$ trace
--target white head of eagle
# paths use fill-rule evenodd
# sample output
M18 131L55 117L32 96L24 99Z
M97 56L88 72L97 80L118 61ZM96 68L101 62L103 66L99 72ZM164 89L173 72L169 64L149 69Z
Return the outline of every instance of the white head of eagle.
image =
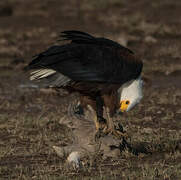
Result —
M120 93L120 109L122 112L131 110L135 105L139 103L143 96L142 90L143 82L141 79L141 77L138 78L132 81L127 83L121 88L122 90L123 91L119 90L118 90Z

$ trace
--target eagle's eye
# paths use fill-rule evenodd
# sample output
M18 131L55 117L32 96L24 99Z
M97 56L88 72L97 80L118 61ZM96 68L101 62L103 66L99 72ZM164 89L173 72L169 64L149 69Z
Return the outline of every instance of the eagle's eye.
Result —
M128 104L131 102L127 100L127 101L124 103L128 105Z

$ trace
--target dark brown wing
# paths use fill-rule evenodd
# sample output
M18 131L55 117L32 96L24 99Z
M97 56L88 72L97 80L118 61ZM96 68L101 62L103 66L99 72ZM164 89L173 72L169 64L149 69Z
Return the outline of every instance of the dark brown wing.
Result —
M134 54L129 49L125 48L117 43L113 41L103 38L96 38L86 33L81 32L77 31L64 31L62 37L67 40L71 40L71 43L61 46L52 46L46 51L40 54L29 64L28 69L34 69L45 68L52 69L64 75L74 81L83 82L92 82L114 84L122 84L132 79L136 79L140 74L142 70L142 62L136 58Z

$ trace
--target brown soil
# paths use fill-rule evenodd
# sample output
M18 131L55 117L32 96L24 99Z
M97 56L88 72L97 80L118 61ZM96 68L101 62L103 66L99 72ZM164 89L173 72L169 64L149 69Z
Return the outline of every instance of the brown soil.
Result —
M180 0L155 0L151 1L143 0L132 1L106 0L80 0L76 2L69 0L43 0L31 0L27 1L19 0L5 0L0 3L0 126L0 178L9 179L68 179L72 178L77 179L121 179L166 179L181 179L181 71L181 25L180 16L181 4ZM43 84L38 86L28 80L28 75L23 71L23 67L30 61L32 56L44 50L49 46L55 43L60 32L69 29L83 30L98 36L104 36L125 45L140 55L144 63L143 75L144 81L144 98L141 103L130 112L116 118L120 121L130 136L130 142L143 149L147 147L153 154L135 156L127 152L123 152L119 158L113 159L102 159L100 155L92 155L84 161L84 168L80 170L69 169L65 164L65 159L59 158L51 146L65 146L72 142L70 133L66 126L58 124L59 119L67 112L68 105L73 100L73 96L67 96L64 92L58 93L44 88Z

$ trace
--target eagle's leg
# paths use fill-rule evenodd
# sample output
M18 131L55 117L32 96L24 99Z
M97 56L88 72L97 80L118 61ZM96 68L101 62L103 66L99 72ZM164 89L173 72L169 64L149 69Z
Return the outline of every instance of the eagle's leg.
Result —
M103 130L106 129L107 125L106 126L106 121L103 117L103 101L101 97L99 95L96 99L96 118L95 116L94 121L96 128L96 136L95 134L96 138L97 138L101 136L102 136Z
M80 103L79 103L85 110L87 107L87 105L90 105L96 113L94 117L93 118L96 129L95 139L96 137L97 139L101 136L103 135L100 133L103 133L103 128L104 130L106 126L107 128L106 121L103 117L103 106L104 102L102 98L103 97L97 96L96 98L92 98L88 96L81 96L80 99Z
M107 108L105 108L107 119L108 128L106 130L105 128L105 133L109 133L114 135L115 136L119 138L125 137L128 135L126 133L121 130L115 128L115 126L113 122L113 118L110 114L110 112L109 108L105 107Z

